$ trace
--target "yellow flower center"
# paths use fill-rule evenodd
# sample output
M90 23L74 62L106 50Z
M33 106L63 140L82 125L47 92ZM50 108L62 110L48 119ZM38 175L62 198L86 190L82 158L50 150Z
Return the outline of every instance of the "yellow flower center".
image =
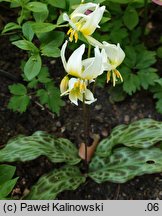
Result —
M72 88L81 93L84 93L86 89L86 85L85 82L84 82L80 80L79 80L74 84L74 88Z

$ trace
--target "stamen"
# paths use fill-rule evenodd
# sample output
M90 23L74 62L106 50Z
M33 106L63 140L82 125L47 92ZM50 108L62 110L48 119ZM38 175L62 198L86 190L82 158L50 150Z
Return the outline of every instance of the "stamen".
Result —
M77 43L78 39L78 34L75 30L74 36L75 40L75 43Z
M71 34L73 30L74 29L70 28L67 33L67 35Z
M69 37L70 42L74 41L73 40L73 36L75 39L75 43L77 43L78 39L78 35L77 31L72 29L73 28L70 28L67 33L67 34Z
M107 73L107 83L110 81L111 73L109 70Z
M115 70L115 73L118 79L119 77L122 83L123 81L123 79L119 71L117 70Z
M113 72L112 74L113 78L113 85L115 88L116 80L116 75L114 71Z

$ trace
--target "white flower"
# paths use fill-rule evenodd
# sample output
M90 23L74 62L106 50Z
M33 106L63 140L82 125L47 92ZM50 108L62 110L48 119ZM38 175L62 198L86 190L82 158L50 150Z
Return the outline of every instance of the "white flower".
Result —
M61 58L65 69L67 73L67 74L62 80L60 85L61 95L61 96L65 95L69 95L69 99L70 99L72 103L78 105L78 100L83 101L84 100L86 104L90 104L97 100L94 97L92 92L88 89L87 88L88 84L94 81L94 79L103 73L102 54L97 46L94 50L95 54L95 57L89 58L82 60L82 56L83 56L85 50L85 46L84 44L82 45L73 52L69 58L66 62L65 56L65 52L67 45L67 40L63 45L61 51ZM68 75L76 77L69 80Z
M97 46L94 50L95 54L95 57L84 59L86 60L82 60L82 57L84 53L85 49L85 45L83 44L72 53L67 62L66 61L65 56L65 52L67 45L68 42L66 41L63 45L61 51L61 58L65 69L68 74L84 80L89 80L90 82L97 77L103 73L102 57L103 59L102 52L101 54L98 47Z
M73 41L73 37L75 38L75 42L77 42L78 38L78 32L81 32L87 39L87 40L91 39L90 35L91 35L94 33L95 29L100 27L99 24L100 20L101 21L103 14L105 10L105 6L99 7L99 4L91 3L87 3L85 4L81 4L74 10L70 16L68 16L65 12L63 15L63 19L66 21L68 21L71 27L67 33L69 36L69 40L72 41Z
M125 57L125 53L124 52L121 48L119 42L116 47L116 45L107 43L108 42L103 42L102 50L103 60L103 64L104 70L108 71L107 74L107 82L109 82L112 75L113 81L113 86L115 86L115 83L117 80L118 77L122 82L123 80L123 79L120 73L116 68L121 64Z
M86 104L90 104L96 101L96 99L94 97L92 92L88 89L87 88L87 82L78 78L71 78L68 83L68 85L66 91L62 92L61 96L65 95L69 95L69 97L70 101L76 105L78 105L78 100L82 101L83 103L83 99Z

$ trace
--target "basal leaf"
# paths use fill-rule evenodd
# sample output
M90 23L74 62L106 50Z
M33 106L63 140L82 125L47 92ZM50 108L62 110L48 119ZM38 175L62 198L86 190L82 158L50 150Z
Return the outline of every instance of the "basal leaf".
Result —
M51 135L44 132L39 131L30 136L19 136L15 138L10 140L4 148L0 150L0 162L6 162L23 161L27 161L32 160L42 155L47 156L52 162L57 163L62 162L66 162L69 164L75 164L77 163L81 160L78 156L77 150L75 146L68 139L60 138L55 138Z
M62 168L61 169L55 170L41 177L36 184L32 187L31 191L27 197L26 198L26 199L35 200L51 200L55 199L57 195L61 192L65 190L74 190L78 188L80 184L81 184L85 182L85 178L80 172L78 168L73 166L66 166Z
M10 180L9 180L4 183L0 185L0 199L8 196L9 194L12 190L16 183L18 179L19 178L15 178Z
M16 167L10 165L4 164L6 165L3 164L1 165L0 166L0 185L11 179L12 179L13 176L16 170Z
M121 125L114 128L108 138L102 140L99 144L96 150L96 155L100 155L102 157L106 157L111 154L112 148L117 145L121 144L132 148L148 148L152 146L162 140L162 123L151 119L142 119L144 120L139 120L134 122L129 125Z
M124 183L129 180L135 177L135 176L139 176L145 174L150 174L160 172L162 172L162 152L159 148L139 149L132 149L125 147L121 147L123 148L119 148L115 149L110 157L100 158L102 157L95 156L90 164L90 170L89 177L91 177L95 182L100 183L107 181L109 181L117 183Z

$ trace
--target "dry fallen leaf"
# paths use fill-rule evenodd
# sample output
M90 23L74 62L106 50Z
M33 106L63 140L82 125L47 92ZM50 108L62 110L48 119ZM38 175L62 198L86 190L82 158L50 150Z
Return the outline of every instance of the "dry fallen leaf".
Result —
M92 145L88 146L87 149L87 162L88 162L90 161L92 157L99 142L100 136L97 134L93 134L91 138L93 139L93 141ZM85 143L81 143L80 146L79 151L79 155L84 161L85 159Z

